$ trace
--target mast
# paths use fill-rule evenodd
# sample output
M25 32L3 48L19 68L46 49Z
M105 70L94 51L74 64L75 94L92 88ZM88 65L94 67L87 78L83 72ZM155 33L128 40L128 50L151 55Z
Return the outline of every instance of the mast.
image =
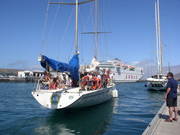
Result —
M160 4L159 0L157 0L157 3L158 7L157 5L158 11L158 29L159 43L159 61L160 63L159 68L160 68L159 71L161 75L162 73L162 63L163 65L162 60L162 48L161 35L160 22Z
M157 69L158 69L157 73L159 74L159 53L158 48L159 48L158 44L159 42L158 39L159 41L158 35L158 31L157 27L158 29L157 23L158 25L157 20L158 22L157 17L157 1L155 1L155 21L156 35L156 53L157 57L156 55L157 59L156 58L157 62Z
M78 44L78 8L79 4L78 6L78 0L76 0L76 13L75 26L75 53L78 53L79 49Z
M158 74L162 74L162 67L163 63L162 56L162 49L163 47L161 41L160 25L160 4L159 0L156 0L155 3L155 15L156 29L156 42L157 56L158 71Z

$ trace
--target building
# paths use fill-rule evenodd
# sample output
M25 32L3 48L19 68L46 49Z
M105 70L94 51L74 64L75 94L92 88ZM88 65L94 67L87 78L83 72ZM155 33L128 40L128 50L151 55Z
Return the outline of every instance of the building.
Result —
M24 71L18 71L18 77L21 78L34 77L39 78L43 75L43 71L30 71L26 70Z
M18 71L18 77L20 78L24 78L33 76L33 72L31 71L25 70L27 71Z

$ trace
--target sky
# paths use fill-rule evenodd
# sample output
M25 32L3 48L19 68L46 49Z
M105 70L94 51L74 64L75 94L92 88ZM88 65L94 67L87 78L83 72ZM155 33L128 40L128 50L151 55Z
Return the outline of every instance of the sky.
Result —
M39 68L40 66L37 60L38 56L42 54L60 61L67 62L74 53L74 41L75 19L75 6L59 5L48 5L48 1L63 1L72 2L76 0L0 0L0 60L0 68L10 68L33 69ZM94 52L95 40L94 35L80 34L83 32L99 31L106 32L111 32L107 34L99 34L98 59L100 60L118 58L127 63L136 63L144 61L150 61L155 62L156 58L155 20L154 7L155 0L99 0L98 19L98 30L95 29L95 15L94 2L82 5L79 8L79 40L80 60L81 64L86 64L90 63L95 51ZM163 50L164 65L170 64L173 65L180 65L180 52L179 54L180 46L180 15L179 17L180 9L180 0L160 0L161 37L164 46Z

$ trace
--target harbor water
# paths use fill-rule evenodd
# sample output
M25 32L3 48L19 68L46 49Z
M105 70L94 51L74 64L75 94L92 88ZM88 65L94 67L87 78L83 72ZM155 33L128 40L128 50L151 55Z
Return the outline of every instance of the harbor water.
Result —
M55 110L49 110L42 107L38 104L31 94L32 90L36 88L34 83L5 83L0 83L0 134L5 135L138 135L142 134L142 133L154 116L159 109L163 102L164 92L153 92L149 91L144 87L145 83L141 82L137 83L121 83L116 86L119 92L119 97L103 104L92 107L85 108L78 110L61 111Z

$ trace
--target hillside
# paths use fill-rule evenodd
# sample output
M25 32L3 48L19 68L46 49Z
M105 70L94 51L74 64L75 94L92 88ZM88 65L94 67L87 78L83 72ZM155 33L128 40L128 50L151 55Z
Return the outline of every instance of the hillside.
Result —
M175 78L178 80L180 80L180 73L176 74L175 73Z
M17 72L20 70L18 69L6 69L0 68L0 74L7 75L17 75Z
M146 60L147 61L142 61L134 65L137 66L142 67L144 72L144 78L146 78L155 74L157 74L157 67L152 63L154 62L150 61ZM170 67L170 71L174 73L175 75L177 74L176 78L177 77L179 80L180 78L179 76L180 72L180 65L175 65ZM164 66L163 69L163 73L166 74L169 72L169 68L166 66Z

